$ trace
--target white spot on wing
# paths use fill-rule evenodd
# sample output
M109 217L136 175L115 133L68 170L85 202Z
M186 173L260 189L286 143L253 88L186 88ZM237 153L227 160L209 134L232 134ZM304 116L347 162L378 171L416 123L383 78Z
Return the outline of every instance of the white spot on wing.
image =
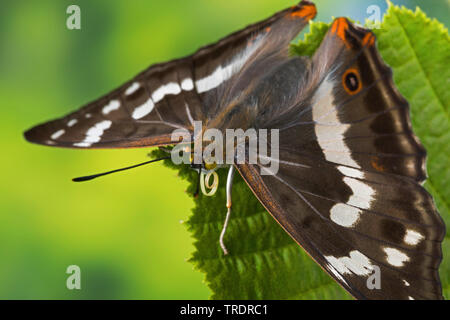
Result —
M130 87L129 86L125 92L125 95L129 96L130 95L131 95L137 91L140 87L140 84L138 82L134 82Z
M409 257L404 253L395 248L391 248L386 247L384 250L387 256L387 262L393 266L399 267L403 267L404 263L409 261Z
M347 204L355 206L361 208L365 209L369 209L373 200L373 195L374 197L375 192L369 185L359 180L352 178L346 177L342 180L352 189L353 194L348 201Z
M203 78L196 81L197 93L203 93L209 91L216 88L236 74L240 71L247 61L260 46L263 42L264 35L260 35L256 40L252 46L245 50L241 53L235 56L229 64L224 67L220 65L215 69L213 73Z
M350 273L348 269L345 265L340 259L333 256L327 256L324 258L326 258L330 265L331 265L341 274L346 274Z
M226 74L224 69L220 65L212 74L206 77L196 81L197 90L199 93L203 93L211 90L221 85L224 81L228 80L231 75L232 74Z
M410 245L416 245L425 238L424 237L424 236L418 232L410 229L408 229L406 233L404 238L404 242Z
M338 169L341 173L349 177L364 179L365 177L363 172L359 170L348 167L340 166L339 165Z
M314 126L318 142L322 149L326 159L331 162L337 163L357 168L361 168L352 157L350 149L346 146L344 134L350 126L341 123L335 110L336 107L334 99L333 88L333 83L330 78L330 76L328 76L319 87L313 97L312 102L313 106L312 111L313 120L316 122ZM327 124L321 123L321 122L326 120ZM330 140L334 142L330 145ZM329 150L332 144L332 150Z
M344 227L354 227L358 221L361 213L360 209L344 204L340 203L333 206L330 211L330 217L333 222Z
M353 194L350 197L346 204L340 203L333 206L330 211L330 219L337 224L346 227L354 227L360 219L362 212L359 208L364 209L369 209L374 198L375 190L367 184L360 180L354 178L363 179L365 178L363 171L342 166L338 166L338 170L345 175L342 181L351 188Z
M409 288L410 284L408 281L404 280L403 281L406 287L407 285Z
M137 120L142 118L146 116L150 113L151 113L154 108L154 103L152 100L152 98L149 98L145 103L138 107L133 111L132 117Z
M155 104L162 100L166 95L176 95L180 93L181 93L181 89L179 85L176 83L172 82L162 86L153 92L152 97L152 99Z
M79 147L90 147L91 145L91 143L85 142L81 142L79 143L75 143L72 145Z
M194 85L192 79L188 78L187 78L183 80L181 84L181 88L185 91L190 91L194 89Z
M111 112L120 108L120 102L117 100L111 100L107 105L103 107L102 112L105 115L109 114Z
M355 274L361 276L366 276L370 275L373 269L372 263L370 261L365 255L358 251L355 250L350 252L348 257L346 256L338 258L331 256L325 256L325 258L329 263L332 266L341 274Z
M52 134L51 137L52 140L55 140L62 136L65 132L65 131L66 130L63 129L59 130Z
M111 127L112 122L108 120L104 120L104 121L99 122L92 127L87 130L85 139L82 141L78 143L74 143L74 146L81 147L89 147L94 143L96 143L100 141L105 131Z
M242 59L238 59L227 66L223 68L220 64L213 73L206 77L196 81L197 90L200 94L211 90L216 88L229 79L240 70L245 62L246 61Z
M78 124L78 120L77 119L74 119L70 120L67 124L68 127L70 127L74 126L77 122Z

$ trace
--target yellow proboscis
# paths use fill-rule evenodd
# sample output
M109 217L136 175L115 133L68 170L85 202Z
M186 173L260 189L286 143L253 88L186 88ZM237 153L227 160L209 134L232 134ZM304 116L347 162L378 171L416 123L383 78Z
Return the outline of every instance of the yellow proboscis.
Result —
M219 182L219 178L218 174L214 171L211 171L205 175L205 173L201 172L200 184L202 193L206 196L213 196L216 192L218 188ZM213 181L211 185L210 179L211 181L211 176L213 176ZM205 190L207 189L211 190L208 192Z

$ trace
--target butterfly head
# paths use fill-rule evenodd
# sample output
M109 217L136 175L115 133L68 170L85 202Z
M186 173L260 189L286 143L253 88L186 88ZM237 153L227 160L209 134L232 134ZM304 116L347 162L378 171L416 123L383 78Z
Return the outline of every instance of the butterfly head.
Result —
M184 151L190 153L190 158L189 156L190 164L191 168L195 170L199 170L202 172L207 173L215 171L221 167L221 165L217 163L213 153L209 156L205 156L203 153L203 149L200 153L199 151L197 158L196 155L195 150L193 146L187 146Z

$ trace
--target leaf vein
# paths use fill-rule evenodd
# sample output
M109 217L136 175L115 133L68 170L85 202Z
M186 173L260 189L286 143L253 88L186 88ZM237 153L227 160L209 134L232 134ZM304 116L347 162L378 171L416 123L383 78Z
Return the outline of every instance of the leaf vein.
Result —
M447 121L449 120L449 116L447 111L444 106L443 101L442 101L437 93L436 89L433 85L430 80L430 77L425 70L422 63L419 58L415 49L411 42L410 38L407 32L405 27L400 20L397 15L397 13L393 14L393 15L401 28L403 34L406 42L410 48L419 67L424 76L424 77L432 90L433 94L438 102L444 113L446 115Z

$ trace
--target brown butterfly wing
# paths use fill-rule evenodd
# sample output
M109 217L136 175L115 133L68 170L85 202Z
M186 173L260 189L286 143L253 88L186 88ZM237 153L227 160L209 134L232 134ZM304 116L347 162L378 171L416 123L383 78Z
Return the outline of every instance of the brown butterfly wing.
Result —
M342 18L335 21L312 60L305 87L297 101L289 102L295 107L285 107L275 112L273 120L260 126L280 129L279 170L272 176L266 166L249 164L235 165L261 202L287 232L339 283L354 296L361 299L443 299L438 270L442 257L441 243L446 230L431 197L420 184L425 178L425 151L411 129L408 104L394 87L391 70L383 63L376 49L374 36L371 32L354 26ZM367 282L377 266L380 272L381 289L370 289Z
M240 73L249 65L254 65L259 56L266 56L275 51L280 51L279 45L287 43L315 16L315 6L307 1L303 1L298 5L282 11L269 18L230 35L214 44L205 47L190 56L177 60L152 66L117 89L85 106L79 110L59 119L35 127L25 133L26 139L31 142L51 146L77 148L111 148L157 146L171 143L171 133L176 129L182 128L193 132L193 120L206 121L213 118L224 106L224 96L229 96L230 82L235 81ZM289 25L285 34L270 31L278 25ZM282 46L287 52L287 45Z

